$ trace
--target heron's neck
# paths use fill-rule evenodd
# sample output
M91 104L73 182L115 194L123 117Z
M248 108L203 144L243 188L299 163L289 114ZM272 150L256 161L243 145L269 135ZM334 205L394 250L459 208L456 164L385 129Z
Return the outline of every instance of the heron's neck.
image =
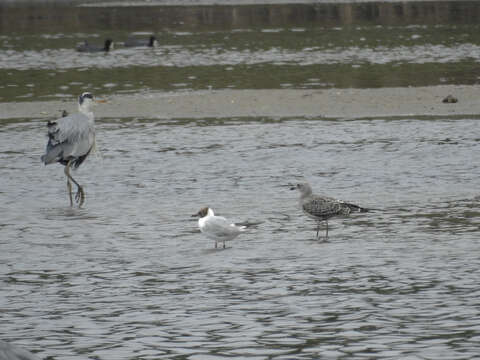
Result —
M83 105L79 105L79 112L87 116L90 121L93 122L94 122L94 115L90 107L90 106L82 104Z

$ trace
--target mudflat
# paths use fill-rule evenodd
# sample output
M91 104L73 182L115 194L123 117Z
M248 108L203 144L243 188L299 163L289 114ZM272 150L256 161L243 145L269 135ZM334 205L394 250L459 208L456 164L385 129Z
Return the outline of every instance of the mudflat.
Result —
M443 86L361 89L341 89L309 90L282 89L246 90L214 90L175 92L162 92L115 95L106 99L107 103L98 105L95 110L97 118L131 117L169 119L188 118L274 117L343 118L368 118L410 116L455 116L480 114L480 103L478 99L480 92L480 85L464 86L447 85ZM61 110L76 112L75 100L68 101L14 102L0 103L0 119L23 118L54 118L59 116ZM458 99L458 103L443 103L442 99L451 94Z

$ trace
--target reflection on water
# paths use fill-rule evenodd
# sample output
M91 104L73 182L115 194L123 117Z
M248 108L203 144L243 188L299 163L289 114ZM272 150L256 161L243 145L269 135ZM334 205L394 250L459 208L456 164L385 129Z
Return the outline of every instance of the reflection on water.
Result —
M80 1L52 2L24 1L19 4L0 2L0 29L2 33L8 31L29 33L33 30L50 33L55 32L75 32L84 31L88 32L92 29L107 31L120 29L132 31L144 30L163 31L170 29L192 30L235 29L262 27L321 26L328 27L369 24L396 25L421 24L435 25L441 23L463 24L467 23L476 24L480 14L480 4L475 1L461 1L395 2L299 4L267 5L195 6L107 6L98 5L92 1L89 6L71 6Z
M2 336L52 359L100 358L104 359L213 358L218 357L296 359L371 357L384 359L417 358L476 359L478 339L478 232L480 228L478 194L480 174L477 163L465 160L478 151L478 123L475 119L422 119L340 121L253 119L220 119L215 122L198 121L160 122L150 119L105 119L98 123L98 144L102 157L92 157L77 171L77 178L86 186L87 202L84 209L69 209L62 166L43 167L38 160L44 145L42 122L11 122L2 128L0 176L2 180L0 219L0 297L2 301ZM298 193L289 190L288 183L302 180L305 175L318 193L341 197L379 210L331 222L330 243L315 242L315 224L296 208ZM207 204L221 214L238 221L259 219L265 221L223 250L213 251L213 244L200 234L190 214Z
M20 70L40 69L45 70L60 70L82 68L88 68L111 69L117 67L177 67L246 66L254 66L267 63L274 65L308 66L317 65L350 64L360 66L364 64L378 65L396 63L422 64L429 63L456 63L464 61L480 62L480 46L471 44L463 44L451 46L430 45L418 45L391 47L378 46L374 48L363 48L356 46L341 48L310 47L299 50L281 48L259 49L255 51L251 49L235 49L166 47L141 51L135 50L119 50L111 53L98 55L93 54L81 55L71 49L32 51L15 51L11 50L0 52L0 63L6 68Z
M480 58L480 30L476 20L479 6L478 2L443 2L395 3L235 6L214 6L80 7L70 7L62 3L57 5L15 6L3 3L4 16L0 17L0 77L5 80L0 85L0 101L27 101L39 99L66 98L76 96L86 88L97 93L114 94L120 92L222 88L326 88L416 86L447 84L476 84L480 76L478 62ZM107 38L112 38L118 46L111 53L83 54L75 52L76 44L83 41L100 44ZM140 38L154 32L160 44L157 49L139 48L125 48L121 45L133 31Z

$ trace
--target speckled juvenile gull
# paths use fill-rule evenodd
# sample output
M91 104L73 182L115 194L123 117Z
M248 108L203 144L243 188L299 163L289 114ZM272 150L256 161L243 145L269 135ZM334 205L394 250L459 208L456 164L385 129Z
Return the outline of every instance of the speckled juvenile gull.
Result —
M213 210L210 208L206 207L201 209L198 213L191 216L194 217L199 217L198 224L200 231L204 234L209 238L215 240L215 248L217 248L217 243L221 241L223 244L223 248L225 248L225 242L232 240L245 230L246 226L238 226L233 223L225 218L220 216L215 216Z
M328 219L338 216L347 216L353 212L367 212L369 210L360 206L329 197L321 196L313 194L311 186L307 183L301 183L291 187L291 190L299 189L300 195L299 203L301 208L306 215L316 220L318 224L316 236L318 240L320 225L321 220L326 222L326 231L325 240L328 240Z

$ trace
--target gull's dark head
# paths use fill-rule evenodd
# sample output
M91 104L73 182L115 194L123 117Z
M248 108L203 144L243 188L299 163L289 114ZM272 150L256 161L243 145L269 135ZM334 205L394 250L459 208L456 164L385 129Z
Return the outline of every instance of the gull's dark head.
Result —
M205 208L200 209L197 213L192 215L192 217L195 217L202 218L208 215L209 209L208 207L203 207Z

